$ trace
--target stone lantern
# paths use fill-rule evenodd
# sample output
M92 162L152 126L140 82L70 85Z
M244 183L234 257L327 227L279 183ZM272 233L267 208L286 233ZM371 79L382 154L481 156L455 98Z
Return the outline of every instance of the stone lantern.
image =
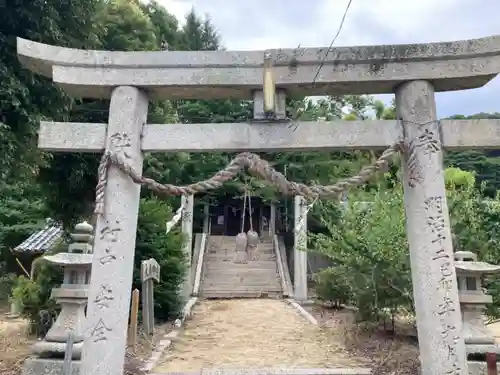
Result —
M496 344L494 336L491 334L485 324L485 317L484 312L488 303L492 303L492 297L484 292L482 286L483 276L500 273L500 266L478 261L476 254L466 251L459 251L454 254L459 293L459 299L461 308L463 325L462 332L466 345L468 357L483 357L488 353L495 353L500 354L499 346Z
M89 223L83 222L75 226L75 231L71 234L72 242L69 246L67 252L44 256L50 263L62 266L64 270L64 279L61 287L52 289L52 296L61 306L61 310L56 320L46 335L44 339L34 344L34 352L39 358L30 358L26 361L23 374L39 373L41 369L50 369L58 374L58 368L63 365L61 360L66 350L68 335L70 331L73 337L72 360L80 360L84 336L85 312L88 296L92 258L93 227Z

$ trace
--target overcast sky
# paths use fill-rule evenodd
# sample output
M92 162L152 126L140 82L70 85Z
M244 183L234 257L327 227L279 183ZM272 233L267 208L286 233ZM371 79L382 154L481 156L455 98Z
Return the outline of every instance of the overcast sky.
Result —
M296 48L299 44L303 47L328 46L336 33L348 0L312 0L308 1L290 0L157 0L180 19L193 7L201 14L208 14L221 35L224 47L233 50L244 50L274 48ZM422 43L468 39L500 34L500 0L353 0L342 31L334 46L406 43ZM500 78L497 77L486 86L478 89L436 94L439 118L456 114L471 114L479 112L500 112ZM383 96L384 101L390 101L391 96Z

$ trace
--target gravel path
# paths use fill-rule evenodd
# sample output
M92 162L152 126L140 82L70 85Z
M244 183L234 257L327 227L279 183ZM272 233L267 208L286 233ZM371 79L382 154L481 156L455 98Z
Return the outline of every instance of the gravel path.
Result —
M159 362L152 372L195 371L205 368L256 368L273 367L306 368L363 367L362 359L352 358L343 346L340 333L328 328L319 328L312 325L291 306L281 300L257 299L255 300L208 300L200 302L194 309L192 318L188 321L181 336Z

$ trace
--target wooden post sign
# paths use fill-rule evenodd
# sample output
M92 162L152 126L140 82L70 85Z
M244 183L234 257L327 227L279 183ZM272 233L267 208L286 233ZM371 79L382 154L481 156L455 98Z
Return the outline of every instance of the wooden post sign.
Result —
M154 281L159 282L160 280L160 267L158 263L155 259L151 258L150 259L142 261L141 266L142 297L142 317L144 330L146 335L152 335L154 331L154 300L153 293Z

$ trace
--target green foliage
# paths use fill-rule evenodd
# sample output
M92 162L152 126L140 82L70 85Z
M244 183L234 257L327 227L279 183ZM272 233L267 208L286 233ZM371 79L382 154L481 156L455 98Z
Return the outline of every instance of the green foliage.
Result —
M156 316L160 320L177 317L181 303L179 287L183 280L186 268L184 256L182 249L183 239L181 233L172 231L167 235L165 231L165 223L172 218L172 210L165 202L154 199L141 199L136 242L136 251L133 284L134 288L141 289L140 272L140 265L142 260L153 258L157 260L161 268L161 282L154 287ZM42 258L38 258L36 262L36 272L32 281L23 276L18 277L12 291L12 296L22 310L22 315L28 319L35 325L37 321L40 310L54 311L58 308L55 303L50 297L52 288L59 286L62 282L62 268L51 264ZM67 250L67 244L62 243L49 252L53 254ZM3 287L3 280L0 280L0 287Z
M449 194L448 198L451 222L454 233L454 245L455 251L460 250L471 251L477 254L479 260L488 262L496 265L500 264L500 252L498 251L500 243L500 200L498 196L494 198L484 198L484 183L481 189L476 189L472 179L468 185L451 186L449 190ZM490 317L495 318L500 317L500 280L497 275L485 278L483 285L493 297L493 304L488 306L487 313Z
M104 32L101 36L101 48L112 51L128 51L126 50L140 51L155 50L159 47L155 32L157 31L148 15L144 13L139 4L128 0L109 0L101 9L97 16L97 22L103 26Z
M329 218L333 203L329 202L322 202L320 208L322 218L329 231L330 235L320 234L316 236L316 250L331 258L336 266L331 272L339 278L343 278L351 289L348 293L343 291L340 297L335 299L344 299L346 295L351 295L350 302L357 306L363 319L371 319L385 309L395 310L400 307L411 309L413 303L409 267L409 262L405 229L403 217L402 191L400 187L392 191L381 191L374 194L364 194L364 200L368 200L368 204L350 203L346 210L337 222L333 223Z
M18 305L23 316L30 318L35 318L38 313L41 298L41 291L40 293L41 286L37 283L29 279L24 276L19 276L16 281L12 290L12 298ZM32 313L36 310L35 314Z
M11 251L35 231L44 227L48 212L40 193L40 188L34 181L34 176L26 173L23 178L16 182L8 183L0 181L0 196L5 197L0 202L0 262L5 262L5 272L9 272L20 271L20 267L17 265L15 257Z
M314 275L315 289L316 294L324 301L333 301L338 308L342 304L348 304L352 298L352 293L351 286L348 282L349 278L347 277L350 272L346 267L338 266L336 267L330 267L321 270Z
M445 172L445 183L447 188L460 187L469 187L473 188L475 185L475 178L474 173L468 172L469 171L464 171L459 168L455 168L447 168Z
M169 46L178 46L180 37L178 30L178 20L156 1L150 1L146 3L141 3L140 5L144 13L151 21L155 29L154 33L157 40L156 44L161 47L165 43Z
M14 288L17 282L17 275L12 273L8 273L1 276L0 277L0 303L5 303L9 301L12 295L13 288ZM0 267L1 271L2 267Z
M140 277L140 261L152 258L156 259L160 266L160 282L154 286L155 314L156 319L164 320L177 317L182 302L179 287L184 279L186 267L182 246L183 242L182 234L173 230L169 233L165 234L165 223L172 218L172 210L165 202L155 199L141 199L136 244L136 250L133 287L140 290L141 286Z
M496 196L497 192L500 188L500 153L496 150L479 151L473 150L467 150L465 151L455 151L446 153L445 163L449 166L457 167L463 170L474 172L476 177L476 188L480 188L484 184L480 192L485 196L492 198ZM458 115L450 117L457 119L500 119L500 112L493 113L479 113L469 116Z
M34 1L14 0L2 6L0 17L0 86L0 154L2 158L0 165L0 177L4 182L6 178L19 176L27 165L33 166L41 162L42 157L36 146L36 132L39 120L44 117L60 118L65 116L71 102L61 91L44 78L34 75L20 65L16 52L16 37L27 38L35 41L79 48L93 45L97 38L98 25L90 21L100 0L49 1Z
M342 300L349 296L349 302L358 307L362 319L372 319L387 311L413 311L413 299L408 246L406 237L404 205L401 185L389 189L381 189L377 192L359 193L351 198L349 206L340 218L330 214L338 208L331 202L320 203L320 216L328 229L329 235L320 234L315 236L315 250L330 257L336 266L319 274L317 290L321 298L328 300ZM473 173L454 168L446 170L447 197L455 249L474 251L480 259L495 264L500 264L500 253L498 252L500 228L500 199L485 199L479 190L475 189L475 182ZM489 308L488 314L493 317L499 315L500 301L500 282L496 279L492 278L485 281L485 286L493 296L494 302Z
M63 280L62 268L52 264L40 257L34 261L34 272L33 276L30 280L24 276L19 276L16 281L12 290L12 300L16 302L21 311L21 315L29 321L32 332L36 332L39 322L41 310L47 311L50 315L54 315L60 308L51 297L52 288L59 286ZM67 244L60 243L50 250L48 254L55 254L67 250Z
M48 315L53 316L58 312L59 308L55 303L55 301L50 299L46 293L46 289L41 281L34 281L29 279L24 276L19 276L12 290L12 296L11 300L16 303L23 317L27 319L30 324L30 328L31 332L35 333L40 321L40 312L43 310L48 312Z

